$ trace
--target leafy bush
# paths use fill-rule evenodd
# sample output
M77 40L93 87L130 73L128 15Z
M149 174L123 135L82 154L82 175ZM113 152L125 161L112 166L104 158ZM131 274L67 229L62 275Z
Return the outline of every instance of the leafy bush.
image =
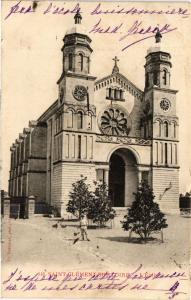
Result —
M114 209L112 208L112 204L109 196L107 184L100 181L99 182L95 182L95 190L93 194L93 200L89 206L89 210L88 217L93 220L93 223L97 223L101 226L105 225L106 222L114 218L116 214Z
M69 194L70 199L67 205L67 211L71 213L77 217L77 218L81 218L81 214L87 214L88 219L92 219L93 223L97 223L101 226L105 224L108 220L115 218L115 211L112 206L108 193L108 189L106 184L102 182L95 182L95 191L89 191L89 185L86 183L87 177L83 177L82 174L79 180L72 184L72 189Z
M92 198L93 196L91 191L89 191L89 185L86 183L87 177L83 177L81 174L81 178L79 180L72 184L72 189L69 194L70 199L67 205L67 212L69 212L71 213L78 218L81 218L82 213L83 214L87 214L89 210L89 206L92 200Z
M129 230L132 232L134 232L140 236L145 242L154 231L158 231L162 229L167 227L166 219L164 214L160 210L158 204L153 201L155 197L152 190L146 182L142 182L138 190L135 194L135 199L131 207L128 211L128 214L124 216L124 221L121 222L123 230Z

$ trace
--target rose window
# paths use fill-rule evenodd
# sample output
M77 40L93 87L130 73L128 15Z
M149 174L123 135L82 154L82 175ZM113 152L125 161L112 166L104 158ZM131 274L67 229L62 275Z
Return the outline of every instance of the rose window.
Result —
M105 110L101 117L100 123L100 127L102 132L107 135L121 135L125 136L129 134L130 128L131 128L130 119L126 113L120 109L118 108L110 108L106 110Z

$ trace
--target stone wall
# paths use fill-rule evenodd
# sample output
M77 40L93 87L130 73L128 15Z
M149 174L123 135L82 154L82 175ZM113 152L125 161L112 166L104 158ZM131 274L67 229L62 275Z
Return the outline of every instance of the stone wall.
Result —
M175 168L167 168L153 167L153 176L152 174L153 189L155 196L155 201L159 204L161 209L166 212L170 211L177 210L179 206L179 169Z
M66 210L66 204L68 203L69 199L69 192L71 191L73 183L80 179L80 178L82 174L85 178L87 175L87 184L89 184L93 189L93 181L96 180L96 176L95 165L93 164L67 163L62 162L64 163L59 163L55 165L54 164L53 172L52 181L53 179L52 201L52 205L57 207L61 216L65 216L67 215Z

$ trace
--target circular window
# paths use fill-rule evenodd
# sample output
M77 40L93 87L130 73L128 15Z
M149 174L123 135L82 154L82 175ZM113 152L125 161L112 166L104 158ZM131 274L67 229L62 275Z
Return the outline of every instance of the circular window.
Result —
M107 109L106 109L101 116L100 123L100 128L103 133L107 135L121 135L125 136L128 135L131 128L131 122L129 116L121 109L112 107Z
M170 108L170 101L167 99L165 98L161 100L160 104L160 108L164 111L168 111Z
M82 101L86 99L85 98L87 94L87 89L83 86L78 85L76 86L75 87L75 88L73 92L73 94L76 100L77 99L78 101Z

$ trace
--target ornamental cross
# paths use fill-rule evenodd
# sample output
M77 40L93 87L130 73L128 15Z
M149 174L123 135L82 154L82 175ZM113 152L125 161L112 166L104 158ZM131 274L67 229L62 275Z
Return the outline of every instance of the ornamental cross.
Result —
M118 73L119 71L119 67L118 69L117 63L119 60L116 55L112 60L115 62L112 72L113 73Z
M117 66L117 63L119 60L116 55L112 60L115 62L115 66Z

